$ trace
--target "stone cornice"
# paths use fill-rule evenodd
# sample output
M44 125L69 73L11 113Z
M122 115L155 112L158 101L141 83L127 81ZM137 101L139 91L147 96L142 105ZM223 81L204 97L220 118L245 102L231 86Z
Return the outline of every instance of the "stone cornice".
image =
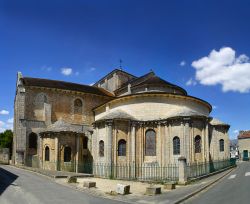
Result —
M182 99L196 102L205 106L209 109L209 112L211 112L212 108L212 106L207 102L203 100L192 96L184 95L180 95L167 93L159 92L152 92L148 93L141 93L129 95L119 97L112 100L97 107L92 110L95 111L100 109L104 107L105 107L106 104L110 104L108 105L122 101L125 101L133 98L148 97L162 97L178 99Z

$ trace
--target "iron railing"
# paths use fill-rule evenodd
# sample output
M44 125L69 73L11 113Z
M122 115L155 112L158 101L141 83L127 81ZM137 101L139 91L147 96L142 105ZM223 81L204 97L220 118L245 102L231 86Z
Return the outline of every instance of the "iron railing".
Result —
M196 178L199 177L210 174L211 173L224 169L228 167L236 165L235 164L235 160L231 160L227 159L226 160L222 160L207 162L199 162L195 163L187 164L187 175L188 179Z

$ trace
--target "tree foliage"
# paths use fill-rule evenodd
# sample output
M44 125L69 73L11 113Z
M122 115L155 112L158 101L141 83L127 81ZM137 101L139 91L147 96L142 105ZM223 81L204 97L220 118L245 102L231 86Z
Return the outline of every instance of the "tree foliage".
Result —
M3 148L10 148L10 149L12 148L13 136L13 132L10 130L6 130L2 133L0 133L0 147Z

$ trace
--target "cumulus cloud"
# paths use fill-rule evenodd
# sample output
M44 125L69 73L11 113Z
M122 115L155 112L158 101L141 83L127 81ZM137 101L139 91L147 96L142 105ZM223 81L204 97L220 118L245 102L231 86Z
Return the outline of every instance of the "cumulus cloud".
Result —
M196 80L200 82L201 84L206 85L216 85L221 84L223 92L232 91L243 93L246 93L250 91L250 64L249 59L244 53L236 57L236 51L229 47L224 47L218 51L212 50L209 55L192 62L192 66L196 69Z
M239 130L234 130L233 132L234 134L238 134L239 132Z
M180 66L185 66L186 64L186 62L184 60L180 62Z
M8 115L9 113L9 111L5 110L1 110L0 113L0 115Z
M72 74L73 72L72 68L61 68L61 73L66 76L68 76Z
M7 123L13 123L14 119L15 118L11 118L7 120Z
M7 120L7 122L1 121L0 122L0 132L4 132L5 130L9 129L13 130L13 118L11 118Z
M191 78L186 82L186 86L194 86L198 83L196 81Z
M212 107L213 109L217 109L218 107L216 105L212 105Z

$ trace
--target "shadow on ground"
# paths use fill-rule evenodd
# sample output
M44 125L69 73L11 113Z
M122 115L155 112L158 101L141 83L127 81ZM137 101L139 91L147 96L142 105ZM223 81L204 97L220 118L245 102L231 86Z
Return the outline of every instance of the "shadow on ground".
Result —
M1 165L0 168L0 197L1 195L8 187L8 186L12 185L16 185L12 183L18 178L18 176L8 171L3 168L1 168L5 165Z

